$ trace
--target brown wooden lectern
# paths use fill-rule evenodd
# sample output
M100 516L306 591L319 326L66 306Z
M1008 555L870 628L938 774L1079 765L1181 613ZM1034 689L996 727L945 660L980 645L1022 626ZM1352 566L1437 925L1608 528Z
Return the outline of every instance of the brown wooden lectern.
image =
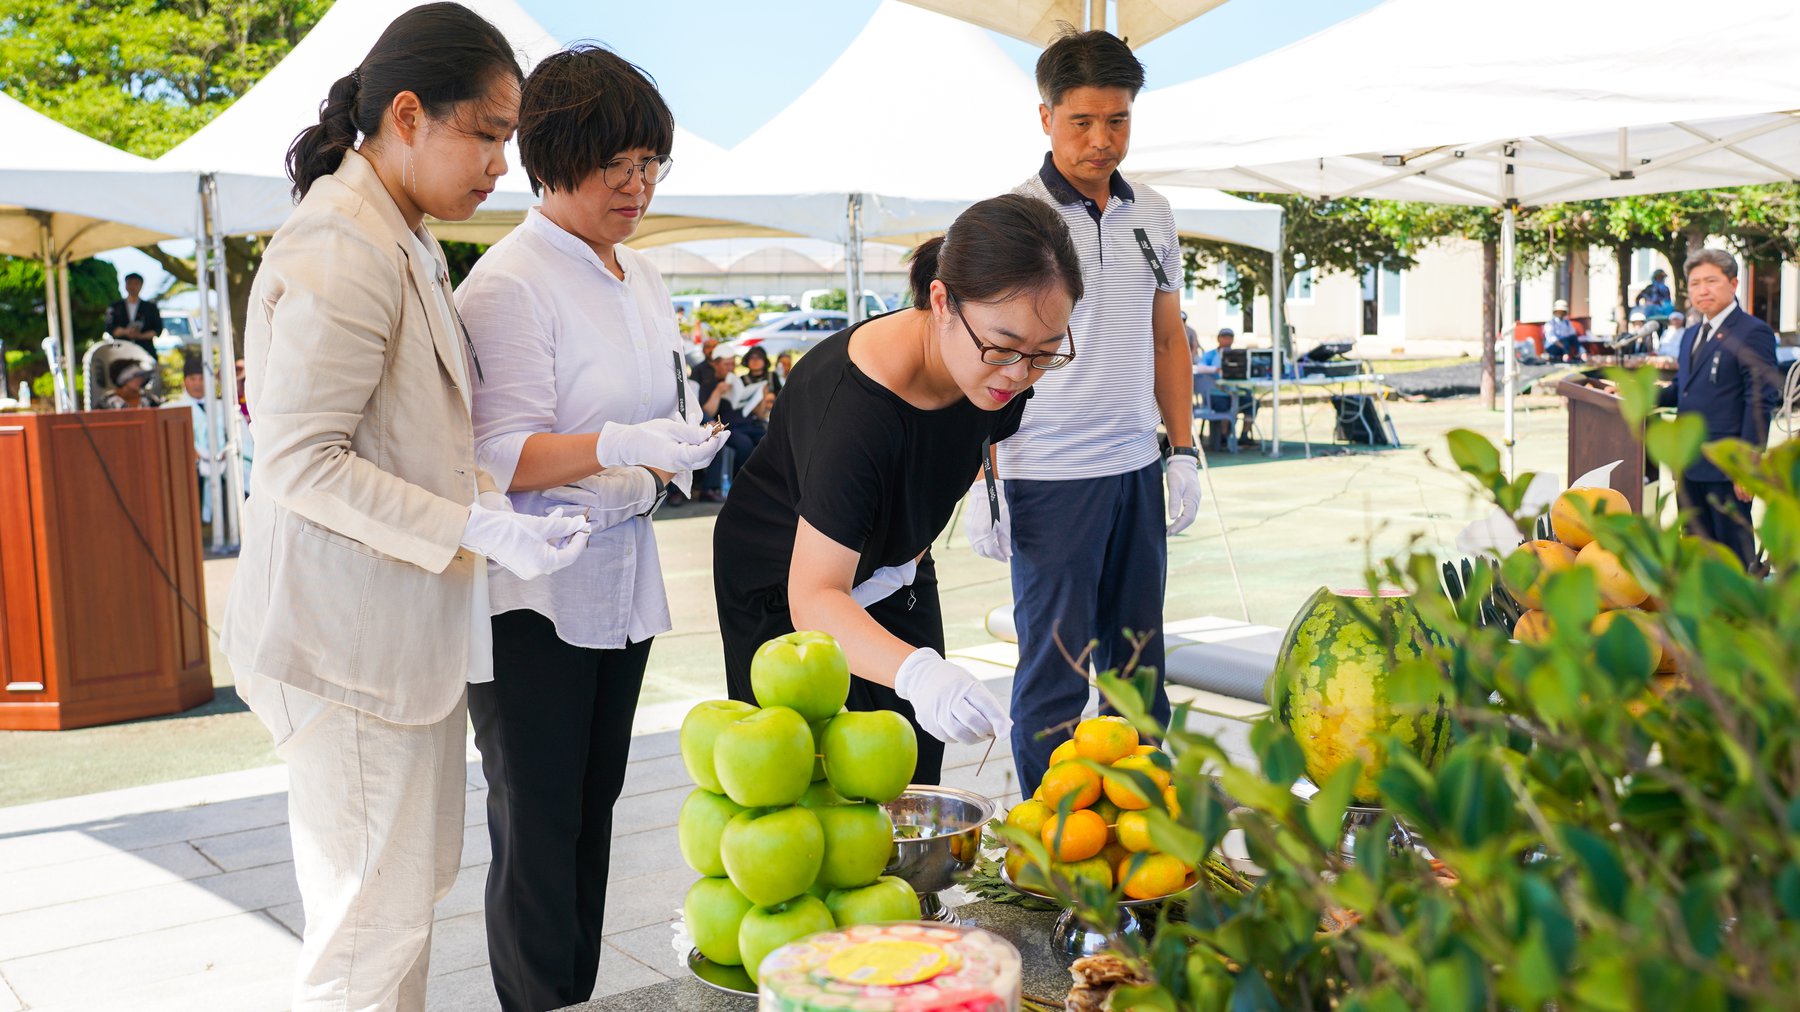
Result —
M1645 453L1642 442L1642 427L1628 426L1620 411L1621 398L1603 390L1566 380L1557 383L1556 392L1566 399L1568 408L1567 481L1617 460L1623 461L1611 474L1610 486L1625 496L1633 512L1642 512L1645 475Z
M205 614L195 453L191 414L188 409L130 409L34 415L0 415L0 729L65 729L177 712L209 701L213 697Z

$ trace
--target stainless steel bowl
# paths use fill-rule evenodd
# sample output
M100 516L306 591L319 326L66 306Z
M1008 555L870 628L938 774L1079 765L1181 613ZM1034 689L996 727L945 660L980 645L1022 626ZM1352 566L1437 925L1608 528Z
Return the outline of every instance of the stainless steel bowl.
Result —
M895 827L895 848L885 872L908 881L919 895L925 919L947 920L949 915L935 894L956 884L956 876L974 866L978 856L982 828L995 816L996 806L991 800L966 791L941 786L911 784L901 796L884 805Z

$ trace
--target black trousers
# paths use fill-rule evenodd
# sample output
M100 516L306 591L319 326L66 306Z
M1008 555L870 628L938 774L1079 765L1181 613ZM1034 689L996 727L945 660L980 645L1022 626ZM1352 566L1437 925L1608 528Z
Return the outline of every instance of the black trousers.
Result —
M1695 511L1688 525L1691 533L1716 542L1730 549L1751 573L1761 572L1750 504L1736 498L1733 482L1696 481L1683 477L1678 490L1678 501L1682 508Z
M728 694L732 699L756 703L750 680L751 659L765 641L795 631L787 600L785 584L742 594L727 589L728 580L721 579L720 567L729 565L729 555L721 555L715 544L715 589L726 664ZM941 653L945 650L943 625L934 567L928 553L918 566L914 583L868 609L869 614L885 629L913 647L929 647ZM920 728L912 706L889 687L853 675L846 708L856 711L891 710L904 716L913 725L918 741L918 756L911 783L939 784L945 744Z
M549 618L521 609L492 618L495 680L469 687L469 707L488 785L488 824L493 854L486 887L486 921L491 970L501 1006L509 1012L539 1012L588 1001L593 991L600 957L614 805L625 777L633 719L650 647L649 640L613 650L580 648L560 641Z

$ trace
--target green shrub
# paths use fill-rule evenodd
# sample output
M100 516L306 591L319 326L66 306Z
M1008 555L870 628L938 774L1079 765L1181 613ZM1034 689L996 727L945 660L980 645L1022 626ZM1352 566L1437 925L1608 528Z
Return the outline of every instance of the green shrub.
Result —
M1759 530L1775 575L1756 579L1720 548L1642 515L1594 517L1595 534L1662 603L1649 624L1682 661L1689 686L1660 694L1648 674L1649 644L1633 622L1617 622L1600 638L1587 633L1598 606L1593 575L1579 568L1551 576L1544 597L1557 633L1541 647L1510 642L1504 628L1481 624L1480 601L1493 575L1479 572L1470 595L1454 602L1439 587L1439 560L1415 552L1369 571L1369 585L1402 585L1446 641L1424 668L1391 672L1392 691L1422 707L1447 694L1458 718L1453 749L1431 770L1392 743L1379 786L1387 815L1354 837L1353 860L1338 854L1345 800L1358 763L1341 770L1306 804L1289 791L1302 772L1298 742L1270 717L1252 728L1259 770L1234 764L1210 737L1168 731L1181 814L1152 813L1158 846L1196 864L1233 828L1243 829L1251 857L1266 873L1247 894L1201 890L1163 911L1153 943L1123 943L1154 983L1114 993L1115 1009L1789 1009L1800 991L1800 579L1800 441L1759 453L1736 441L1705 445L1694 418L1650 420L1645 441L1656 457L1679 472L1703 452L1766 505ZM1493 445L1472 432L1448 436L1458 468L1514 513L1530 476L1508 480ZM1144 732L1162 733L1143 705L1148 678L1103 676L1101 691ZM1649 381L1621 375L1628 417L1643 419L1651 412ZM1415 832L1441 864L1386 842L1395 817ZM1108 912L1090 901L1085 916L1103 922ZM1523 538L1535 518L1516 515Z

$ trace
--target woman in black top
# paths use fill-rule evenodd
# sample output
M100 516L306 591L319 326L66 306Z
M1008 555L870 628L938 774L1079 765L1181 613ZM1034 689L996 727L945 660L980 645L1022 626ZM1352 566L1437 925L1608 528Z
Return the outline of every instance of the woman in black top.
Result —
M714 575L730 695L751 702L750 660L762 642L798 628L824 630L841 642L854 675L849 708L896 710L923 730L914 782L937 782L944 741L970 742L1010 732L1004 708L969 672L947 661L930 544L944 528L981 466L984 446L1017 432L1030 386L1044 370L1066 365L1075 355L1067 321L1083 290L1078 259L1060 214L1036 199L1008 194L978 203L962 214L945 234L915 250L911 272L914 308L868 320L821 343L795 366L776 406L767 436L738 476L715 528Z

